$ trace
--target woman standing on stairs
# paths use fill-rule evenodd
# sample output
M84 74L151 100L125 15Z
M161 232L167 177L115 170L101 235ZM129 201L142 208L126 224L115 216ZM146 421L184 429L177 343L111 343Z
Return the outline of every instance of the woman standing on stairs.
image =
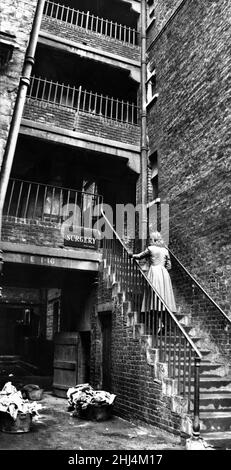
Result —
M147 276L149 280L160 296L165 302L168 307L172 312L176 312L176 307L175 300L170 277L168 272L171 268L171 263L168 250L165 246L162 238L160 233L156 231L152 233L150 237L152 242L151 246L148 246L146 250L138 254L134 254L132 258L137 259L148 258L150 266L148 271ZM155 296L149 309L156 312L161 311L160 301L158 303L156 296ZM145 312L145 306L146 302L145 295L144 293L142 304L141 312Z

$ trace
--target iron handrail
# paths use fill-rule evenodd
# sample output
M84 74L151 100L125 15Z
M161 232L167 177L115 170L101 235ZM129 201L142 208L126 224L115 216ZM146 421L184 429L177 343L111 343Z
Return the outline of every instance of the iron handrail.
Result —
M98 93L83 89L81 85L77 87L62 83L57 82L40 77L32 76L29 88L28 87L27 97L28 103L31 100L48 103L69 108L77 112L84 112L122 123L131 124L137 126L139 119L139 107L134 103Z
M214 300L208 293L195 278L181 262L172 251L171 249L167 248L171 256L177 263L181 268L187 275L191 280L199 289L206 297L216 308L225 318L228 322L229 323L231 324L231 318L228 317L228 316Z
M101 207L101 213L106 223L112 232L113 236L113 240L105 238L103 246L104 254L104 258L111 268L111 271L117 282L121 283L121 287L131 300L131 305L132 311L137 312L140 318L140 322L144 325L144 333L153 335L151 337L160 353L160 361L166 362L168 368L169 376L178 381L178 389L179 393L188 398L188 410L191 411L192 393L192 352L194 357L194 368L193 375L194 389L193 412L193 435L195 439L199 439L200 433L200 365L202 357L201 353L166 304L142 270L138 262L134 259L124 243L106 216ZM158 328L158 321L162 324L162 318L166 327L165 333L162 333L162 327ZM160 315L160 319L158 320L158 315L153 316L152 312L156 310ZM142 306L138 298L142 292L143 296ZM158 338L160 330L160 338Z
M154 291L157 296L161 301L166 309L185 337L195 352L198 358L202 359L202 356L198 349L193 342L187 333L177 319L174 314L168 307L164 300L156 290L146 275L141 268L140 265L136 259L132 259L137 265L140 272L142 274L146 281L149 285ZM110 228L123 247L127 253L129 257L131 254L122 240L111 224L107 217L105 215L102 209L101 208L101 213L105 219Z
M113 21L108 19L90 14L90 11L81 11L74 8L66 7L65 5L50 1L51 0L46 0L43 16L47 17L52 18L58 21L62 21L63 23L70 24L75 27L80 27L109 37L134 46L138 46L138 41L139 33L137 29Z
M97 196L97 197L102 199L102 195L100 195L84 191L73 189L75 188L71 188L62 186L52 185L53 184L38 183L37 181L33 181L16 178L10 178L10 181L16 181L22 183L34 184L37 185L52 188L58 189L80 193L86 195L93 196Z

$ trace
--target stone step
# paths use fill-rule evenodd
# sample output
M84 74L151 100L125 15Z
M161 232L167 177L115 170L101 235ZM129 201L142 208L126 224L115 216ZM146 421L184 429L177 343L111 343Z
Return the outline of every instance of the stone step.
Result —
M223 377L208 377L202 376L200 379L200 388L201 394L208 393L222 393L231 392L231 378ZM194 387L193 384L193 377L192 379L192 388L191 386L192 392ZM188 387L186 387L186 390L188 390Z
M214 446L215 449L220 450L231 450L231 431L226 431L228 432L202 432L201 435L210 445Z
M217 393L213 392L215 393L210 393L204 394L203 392L200 396L200 410L203 411L230 411L231 409L231 392L221 393Z
M201 431L202 432L209 432L214 431L212 432L221 431L231 431L231 410L229 411L203 411L200 413Z
M207 378L214 377L218 377L218 378L227 376L228 370L223 364L217 364L205 361L202 361L200 367L200 377L209 377ZM193 376L195 367L193 363L192 365L191 370L191 376L192 374ZM178 370L178 365L176 360L176 369L175 367L176 373ZM186 375L188 375L188 369L186 369ZM183 368L183 359L181 362Z

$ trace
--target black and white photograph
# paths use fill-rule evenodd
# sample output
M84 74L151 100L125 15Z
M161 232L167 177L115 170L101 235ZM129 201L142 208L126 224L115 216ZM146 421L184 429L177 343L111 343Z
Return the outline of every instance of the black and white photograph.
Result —
M219 463L230 455L231 447L231 63L231 0L1 0L0 9L0 458L17 465L28 463L66 467L79 465L102 469L115 465L120 469L183 463Z

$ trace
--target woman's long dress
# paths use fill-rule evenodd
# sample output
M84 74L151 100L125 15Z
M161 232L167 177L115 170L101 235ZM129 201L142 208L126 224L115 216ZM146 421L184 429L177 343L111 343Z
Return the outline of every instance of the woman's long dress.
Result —
M170 277L167 269L171 269L171 263L168 251L165 247L152 245L148 247L145 251L135 257L139 259L144 258L149 258L150 266L148 271L147 276L149 280L160 296L165 302L167 306L172 312L176 312L176 307L175 300ZM149 301L144 293L141 311L144 312L148 306L148 310L153 310L160 311L161 307L160 302L158 302L157 296L153 296ZM164 310L163 306L161 310Z

